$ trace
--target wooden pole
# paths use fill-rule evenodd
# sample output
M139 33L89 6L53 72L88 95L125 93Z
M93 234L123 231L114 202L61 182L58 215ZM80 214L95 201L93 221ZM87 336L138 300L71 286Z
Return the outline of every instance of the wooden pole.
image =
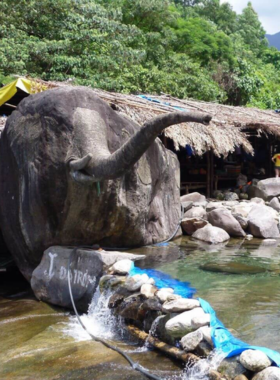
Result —
M128 325L127 327L129 332L134 336L141 340L142 341L147 341L155 348L171 357L189 364L190 365L194 364L201 359L192 353L186 353L186 352L161 341L157 338L156 338L137 328L136 326L132 325Z

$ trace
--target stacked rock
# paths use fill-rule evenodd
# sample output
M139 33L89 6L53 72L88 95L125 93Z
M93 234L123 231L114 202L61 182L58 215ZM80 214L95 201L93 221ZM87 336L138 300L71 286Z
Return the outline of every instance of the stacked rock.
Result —
M122 260L110 267L110 274L102 277L100 281L101 291L110 288L112 292L109 302L109 306L114 314L123 317L125 322L128 326L130 332L140 339L145 339L156 348L173 357L186 362L188 366L198 362L213 352L214 348L211 336L210 315L205 313L197 299L186 298L174 293L173 288L157 288L154 279L145 274L139 274L132 276L128 276L129 272L133 265L126 260ZM262 351L254 350L246 350L238 357L224 360L217 371L209 367L208 379L241 380L280 380L280 369L272 365L271 360Z

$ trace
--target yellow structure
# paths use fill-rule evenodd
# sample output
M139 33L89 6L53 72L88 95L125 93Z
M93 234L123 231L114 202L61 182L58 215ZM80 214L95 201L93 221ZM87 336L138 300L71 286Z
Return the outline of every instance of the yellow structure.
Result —
M7 85L2 88L0 88L0 107L7 102L17 93L18 89L19 89L29 94L31 93L31 81L27 79L23 78L20 78L16 80Z

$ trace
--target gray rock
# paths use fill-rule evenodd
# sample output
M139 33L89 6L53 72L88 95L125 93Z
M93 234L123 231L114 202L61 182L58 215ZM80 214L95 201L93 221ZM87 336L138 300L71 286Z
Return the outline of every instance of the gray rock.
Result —
M255 204L250 202L251 203L243 202L238 205L233 207L232 210L232 214L236 214L240 215L245 218L248 218L248 215L250 211L251 211Z
M113 265L117 262L121 260L126 260L136 261L144 259L147 256L143 255L138 255L125 252L113 251L97 250L98 254L99 254L101 259L105 266L109 267Z
M166 323L165 327L168 334L173 337L182 337L186 334L193 331L192 325L191 324L192 318L196 317L197 316L201 316L205 314L202 308L200 307L199 307L192 310L184 312L172 318Z
M181 196L181 203L189 201L196 202L204 202L206 199L206 197L197 192L195 192Z
M267 200L271 200L272 198L276 196L276 197L280 195L280 178L267 178L267 179L259 181L257 185L257 186L260 190L264 192L265 195Z
M201 207L206 208L206 207L208 203L206 200L205 201L195 202L193 204L194 207Z
M162 311L162 305L158 298L155 296L150 298L149 298L143 302L142 308L145 310L158 311Z
M159 289L155 286L151 284L143 284L141 287L140 293L146 297L146 298L150 298L154 297L155 294L158 290Z
M239 357L235 356L236 357L224 359L218 368L218 371L222 374L227 376L231 379L234 379L236 376L244 374L246 376L247 376L248 370L244 368L240 362L239 364Z
M240 356L240 363L247 369L253 372L259 372L268 367L272 364L271 360L268 358L266 354L261 351L248 349L242 352Z
M240 204L239 203L238 201L226 201L222 202L223 206L228 207L226 208L231 208L236 206Z
M182 312L184 311L191 310L195 308L200 306L200 302L198 301L199 300L182 298L177 300L166 302L164 303L162 309L163 307L163 312L168 313Z
M200 218L184 218L181 223L182 230L188 235L191 235L197 230L204 227L204 226L208 224L208 222L207 221Z
M102 276L99 282L99 286L101 290L104 289L112 288L116 286L124 283L126 279L124 276L109 275L106 275Z
M201 331L198 330L190 333L189 333L183 337L180 341L180 343L182 347L186 352L190 352L195 350L199 344L203 339L203 335Z
M33 271L31 279L31 286L34 293L38 299L56 305L69 308L72 308L69 292L68 283L68 265L71 253L74 250L64 247L53 246L46 250L43 255L41 262L37 268ZM93 251L78 249L72 257L70 271L71 286L74 300L78 309L82 311L87 311L100 279L103 274L103 264L101 257L97 251Z
M138 274L133 276L127 278L127 279L124 286L129 290L133 292L139 290L143 284L149 283L149 278L146 273L142 275Z
M280 380L280 368L278 367L269 367L260 372L255 375L252 380Z
M228 192L226 193L225 194L225 200L228 201L235 201L239 199L238 195L236 193L232 192Z
M127 259L123 259L123 260L118 261L109 268L109 271L114 274L117 274L124 275L128 274L132 267L133 267L133 263L131 260Z
M207 342L204 340L202 340L198 345L196 348L196 354L197 354L201 357L207 357L211 354L213 350L213 346L212 346ZM199 331L198 329L197 331Z
M242 216L239 214L232 214L232 215L238 222L243 230L246 230L248 227L248 218L246 218Z
M184 219L187 218L200 218L205 219L207 214L205 209L203 207L199 206L197 207L193 207L184 214Z
M267 206L263 205L256 205L250 212L248 215L249 225L249 231L254 237L267 238L279 238L279 231L277 223L275 219L275 210Z
M185 201L187 202L183 202L182 205L184 212L184 213L190 209L192 208L193 204L193 202L191 201Z
M202 332L204 340L210 345L213 346L213 343L211 335L211 327L205 326L204 326L199 329Z
M213 202L209 202L206 207L206 211L209 212L219 208L225 208L225 205L224 207L223 202L215 202L211 201Z
M276 210L278 213L280 210L280 203L278 198L276 197L275 197L269 202L269 206Z
M192 318L191 325L193 329L193 330L198 329L202 327L206 326L210 324L210 314L206 314L201 316L196 316Z
M212 226L213 225L206 225L206 226L196 231L192 236L193 237L199 240L201 240L212 244L216 244L224 242L230 239L230 237L227 232L220 228Z
M243 237L245 236L245 233L238 221L233 217L230 211L221 209L217 209L210 212L209 212L207 216L209 221L213 226L221 228L227 232L230 236L234 236Z

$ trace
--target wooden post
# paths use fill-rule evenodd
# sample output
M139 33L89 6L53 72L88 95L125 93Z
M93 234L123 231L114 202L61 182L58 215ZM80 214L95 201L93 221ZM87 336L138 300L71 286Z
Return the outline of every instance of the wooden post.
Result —
M211 190L211 162L210 151L207 151L207 198L210 198Z

